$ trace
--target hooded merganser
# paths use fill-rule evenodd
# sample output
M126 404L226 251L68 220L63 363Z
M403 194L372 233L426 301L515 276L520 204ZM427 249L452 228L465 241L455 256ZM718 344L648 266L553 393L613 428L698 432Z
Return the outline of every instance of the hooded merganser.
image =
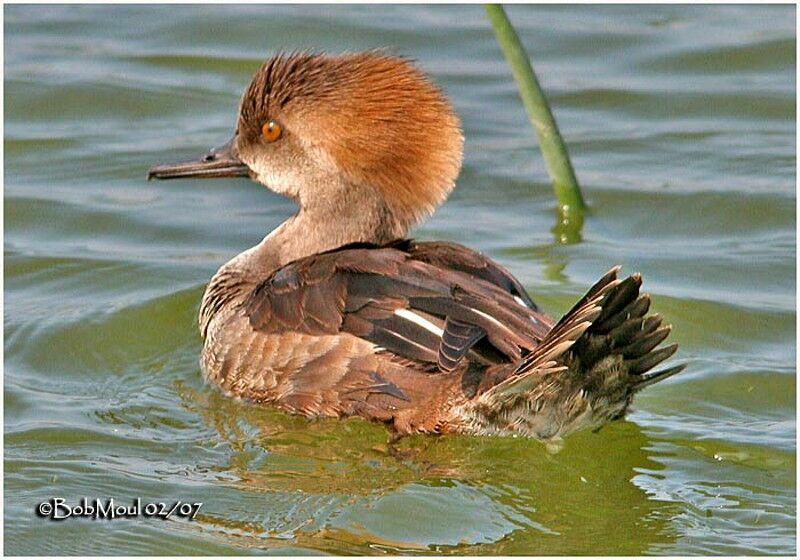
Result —
M257 71L241 100L236 131L231 141L197 161L154 167L149 178L246 176L298 202L299 211L256 245L223 265L210 281L200 306L199 325L204 344L200 363L205 376L227 394L313 417L359 416L390 425L398 434L418 432L523 435L551 442L582 428L595 428L623 416L636 392L683 369L679 366L655 372L649 371L676 351L678 345L657 348L670 332L659 315L648 315L650 296L640 293L641 276L617 279L618 266L603 276L569 312L556 322L540 310L511 273L478 252L450 242L421 242L405 239L410 228L432 213L452 190L462 162L463 140L459 119L444 94L408 61L375 51L335 56L303 52L273 56Z

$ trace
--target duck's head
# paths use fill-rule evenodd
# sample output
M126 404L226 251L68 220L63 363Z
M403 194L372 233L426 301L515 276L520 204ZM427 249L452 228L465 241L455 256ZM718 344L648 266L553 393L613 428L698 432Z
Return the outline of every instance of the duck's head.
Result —
M303 209L322 205L335 209L334 199L346 200L348 204L358 204L361 197L378 200L401 229L406 229L429 214L443 202L453 187L461 165L463 140L458 117L442 92L408 61L380 52L334 55L304 53L281 54L267 60L256 73L241 99L236 131L231 141L197 161L155 167L150 171L149 178L249 176L276 192L296 199Z

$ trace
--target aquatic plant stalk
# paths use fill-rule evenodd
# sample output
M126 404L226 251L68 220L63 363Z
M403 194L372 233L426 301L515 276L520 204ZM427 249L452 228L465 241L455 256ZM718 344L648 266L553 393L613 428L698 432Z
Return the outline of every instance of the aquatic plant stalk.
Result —
M498 42L510 66L518 86L521 97L537 136L547 169L552 181L560 212L564 219L573 218L580 222L586 208L568 152L553 115L523 46L503 7L496 4L485 4L485 8L494 30Z

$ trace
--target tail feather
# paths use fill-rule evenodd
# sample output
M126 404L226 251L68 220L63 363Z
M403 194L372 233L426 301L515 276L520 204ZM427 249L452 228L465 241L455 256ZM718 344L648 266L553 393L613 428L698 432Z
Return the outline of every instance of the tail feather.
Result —
M637 357L641 357L647 354L667 338L671 330L671 326L667 325L646 336L642 337L635 341L631 341L624 349L623 354L626 359Z
M685 369L686 364L681 364L664 370L662 370L642 375L640 380L633 385L633 392L638 392L646 387L679 373Z
M573 307L573 309L579 307L591 299L593 299L611 286L615 285L619 282L617 276L622 266L616 265L601 277L586 293ZM565 318L570 314L568 313L563 317Z
M622 400L621 406L625 407L633 393L682 371L685 366L680 365L652 373L647 372L677 352L678 344L658 348L671 332L671 326L662 324L663 318L657 314L648 315L651 301L648 294L639 294L643 278L637 273L620 281L617 277L620 267L615 267L608 272L561 318L537 347L517 364L513 374L483 394L482 403L498 406L534 388L547 378L549 384L553 379L552 375L571 377L578 387L591 384L580 379L592 377L591 385L600 391L608 383L615 384L615 398ZM617 379L624 384L620 393Z
M607 333L599 333L602 334L607 334L618 346L629 345L639 341L653 332L657 326L652 330L645 332L645 325L640 316L634 316L625 320L618 326Z
M631 362L629 372L634 375L642 375L674 354L678 348L678 344L673 344L649 353Z
M639 318L648 312L651 302L649 294L641 294L635 300L631 302L615 315L603 317L598 321L593 331L599 334L607 334L612 330L618 327L625 321L630 318Z
M559 365L554 361L540 363L535 370L535 375L522 375L509 378L494 387L481 398L481 404L490 409L501 409L521 395L533 389L540 383L542 378L551 374L559 374L567 370L566 366Z
M617 275L621 267L616 265L610 270L588 290L584 296L559 320L550 332L555 334L560 327L569 322L577 315L581 313L588 308L599 309L598 302L602 300L603 295L612 288L619 284Z
M603 310L601 303L608 292L620 283L616 276L619 270L618 266L613 268L600 279L553 327L539 345L518 364L515 373L517 375L538 367L543 363L560 356L574 344L593 324L601 314ZM557 348L560 352L552 352Z
M603 310L597 320L598 324L602 324L612 318L620 316L627 306L636 302L642 282L641 276L637 273L622 281L611 290L609 292L602 305Z
M657 313L646 317L642 324L641 329L632 340L638 340L639 337L642 337L647 335L659 328L664 318L659 314Z

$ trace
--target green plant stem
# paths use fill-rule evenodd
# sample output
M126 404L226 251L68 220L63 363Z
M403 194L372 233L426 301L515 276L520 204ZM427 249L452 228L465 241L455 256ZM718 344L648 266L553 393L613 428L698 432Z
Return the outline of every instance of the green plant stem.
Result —
M486 4L485 8L492 25L499 44L511 68L512 72L519 87L520 95L539 140L540 147L559 205L561 214L566 217L582 218L586 208L567 150L546 98L541 88L525 50L503 7L496 4Z

